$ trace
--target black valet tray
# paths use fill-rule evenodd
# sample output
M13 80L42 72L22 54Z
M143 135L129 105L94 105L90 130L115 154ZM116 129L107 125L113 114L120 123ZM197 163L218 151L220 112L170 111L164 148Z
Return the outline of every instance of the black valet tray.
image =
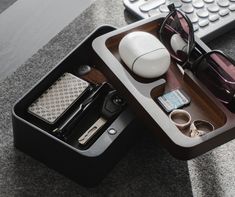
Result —
M138 131L141 127L140 124L135 121L135 117L128 106L115 118L95 140L89 147L83 148L76 147L59 139L48 132L46 128L42 128L36 124L32 123L31 117L26 114L26 109L29 104L44 91L60 76L65 72L73 72L71 68L75 65L85 64L94 65L99 69L102 67L103 63L93 50L91 44L94 39L99 36L115 29L113 26L101 26L95 30L80 44L71 52L52 70L21 98L16 102L12 110L14 141L15 147L47 165L48 167L52 168L66 176L85 186L93 186L99 183L127 151L128 149L138 137ZM114 135L108 134L109 128L113 128L118 132ZM90 125L83 124L86 127Z

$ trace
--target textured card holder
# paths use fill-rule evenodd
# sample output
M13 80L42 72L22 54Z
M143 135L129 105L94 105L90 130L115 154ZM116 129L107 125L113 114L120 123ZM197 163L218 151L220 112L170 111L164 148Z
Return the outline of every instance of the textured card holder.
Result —
M51 86L36 100L29 106L28 111L30 113L47 122L48 123L52 124L56 122L61 115L67 111L72 104L80 97L90 84L82 79L81 79L70 73L65 73Z

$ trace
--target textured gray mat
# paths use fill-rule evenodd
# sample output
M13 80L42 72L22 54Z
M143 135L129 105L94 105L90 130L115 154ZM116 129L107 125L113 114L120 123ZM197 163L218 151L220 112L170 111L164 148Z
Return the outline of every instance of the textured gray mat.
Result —
M120 27L134 20L127 14L123 15L124 8L121 1L111 0L97 0L94 4L47 44L44 48L40 50L14 73L3 81L0 82L0 196L111 196L216 196L235 196L235 140L217 148L210 152L193 160L186 162L177 160L172 157L159 145L154 140L146 136L128 152L126 156L120 161L100 185L92 189L84 188L72 181L16 149L13 146L13 141L11 121L11 108L14 102L30 88L89 33L96 27L103 24L110 24ZM225 50L229 54L235 56L235 30L209 44L214 48L218 47Z

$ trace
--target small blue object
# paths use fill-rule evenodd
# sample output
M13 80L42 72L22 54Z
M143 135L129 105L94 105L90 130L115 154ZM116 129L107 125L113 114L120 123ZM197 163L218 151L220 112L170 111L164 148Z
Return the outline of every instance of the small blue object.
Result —
M181 90L177 89L167 93L157 98L159 103L167 113L171 112L172 110L180 108L190 103L190 99L186 94L186 93Z

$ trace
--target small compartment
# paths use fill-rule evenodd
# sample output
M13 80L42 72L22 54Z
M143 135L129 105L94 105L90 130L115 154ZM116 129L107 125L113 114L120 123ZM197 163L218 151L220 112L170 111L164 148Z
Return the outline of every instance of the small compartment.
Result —
M70 53L49 73L20 99L16 103L13 108L12 112L14 140L14 144L16 147L56 170L85 186L93 186L99 183L113 166L135 141L138 137L138 132L141 125L134 123L134 116L129 107L125 103L123 99L111 84L102 68L104 65L102 61L92 49L91 44L96 37L116 29L110 26L102 26L93 32L79 45ZM84 91L57 120L51 123L39 118L28 111L29 106L44 93L49 91L50 87L65 73L69 73L86 81L90 84L89 88ZM103 124L92 134L86 131L102 117ZM79 138L87 133L92 137L86 138L85 143L80 143ZM119 102L121 98L123 103L113 111L113 104L118 105L113 102ZM108 112L103 110L104 106L109 110ZM90 66L87 71L88 65Z
M98 91L98 95L94 99L91 104L89 104L83 114L82 114L76 119L75 126L67 129L68 134L64 133L63 139L69 144L76 148L83 150L88 149L98 139L101 134L107 130L107 129L118 116L121 112L125 110L126 106L126 101L120 97L117 91L112 89L111 85L104 83ZM89 134L87 131L93 132L95 130L97 131L91 136L89 140L85 140ZM117 106L113 101L116 97L120 101Z
M183 76L176 64L172 62L172 63L164 78L166 82L163 87L159 86L155 87L151 90L151 97L157 104L157 98L165 93L178 89L182 89L187 95L191 99L190 104L183 107L183 109L187 111L191 116L192 120L204 120L209 122L213 125L215 129L217 129L225 125L227 118L224 111L214 103L215 98L208 96L200 86L186 73ZM183 134L190 137L189 132L189 126L185 129L179 129ZM169 115L168 113L165 114Z
M128 99L129 103L136 112L139 118L144 121L149 128L153 131L159 141L176 157L182 159L189 159L199 155L234 138L235 124L235 114L231 112L210 93L200 81L193 75L191 71L186 69L183 73L172 59L170 67L166 74L158 78L152 79L144 79L137 76L130 71L120 57L118 50L118 46L122 38L129 33L135 31L145 31L157 37L157 33L164 18L157 16L146 20L140 21L99 37L93 41L93 47L98 55L102 58L105 63L110 74L116 79L115 83L119 89L123 91ZM191 100L190 104L182 108L191 114L192 120L202 120L210 122L214 127L213 131L199 137L189 137L189 129L178 129L170 120L167 114L156 100L160 95L176 89L181 89L187 93ZM196 48L203 52L211 50L200 40L196 38ZM195 56L199 55L195 52Z
M86 50L92 58L88 60L88 55L85 59L82 54L86 53L85 49L81 51L81 47L76 50L77 56L72 54L61 63L35 87L24 96L15 107L15 113L31 124L66 142L81 150L89 148L102 133L106 130L122 111L124 111L126 106L120 106L118 113L111 117L105 117L105 123L93 137L89 143L83 146L80 146L76 143L81 136L102 116L102 107L108 94L114 91L116 91L116 95L126 103L125 99L121 98L119 94L110 83L110 82L106 77L101 70L102 63L92 50ZM70 88L74 85L72 80L65 84L60 86L60 88L54 88L55 84L61 83L65 75L70 75L75 78L83 80L86 86L77 99L71 103L57 119L57 120L51 123L37 115L35 115L28 110L34 104L50 91L54 93L51 98L46 95L43 102L46 106L41 106L45 112L48 108L53 112L59 108L71 97L70 92L78 91L78 89ZM60 101L59 96L68 97ZM53 105L47 104L53 102ZM66 89L63 91L64 85Z
M143 31L148 32L154 35L156 35L156 31L160 26L162 19L158 19L158 21L157 23L153 22L151 22L142 26L136 27L121 33L117 35L111 37L107 39L105 43L106 45L106 46L115 57L123 66L134 79L139 82L144 83L149 83L153 82L157 80L157 78L155 78L147 79L139 76L132 72L128 67L122 60L119 54L118 50L118 46L122 38L129 33L136 31Z

